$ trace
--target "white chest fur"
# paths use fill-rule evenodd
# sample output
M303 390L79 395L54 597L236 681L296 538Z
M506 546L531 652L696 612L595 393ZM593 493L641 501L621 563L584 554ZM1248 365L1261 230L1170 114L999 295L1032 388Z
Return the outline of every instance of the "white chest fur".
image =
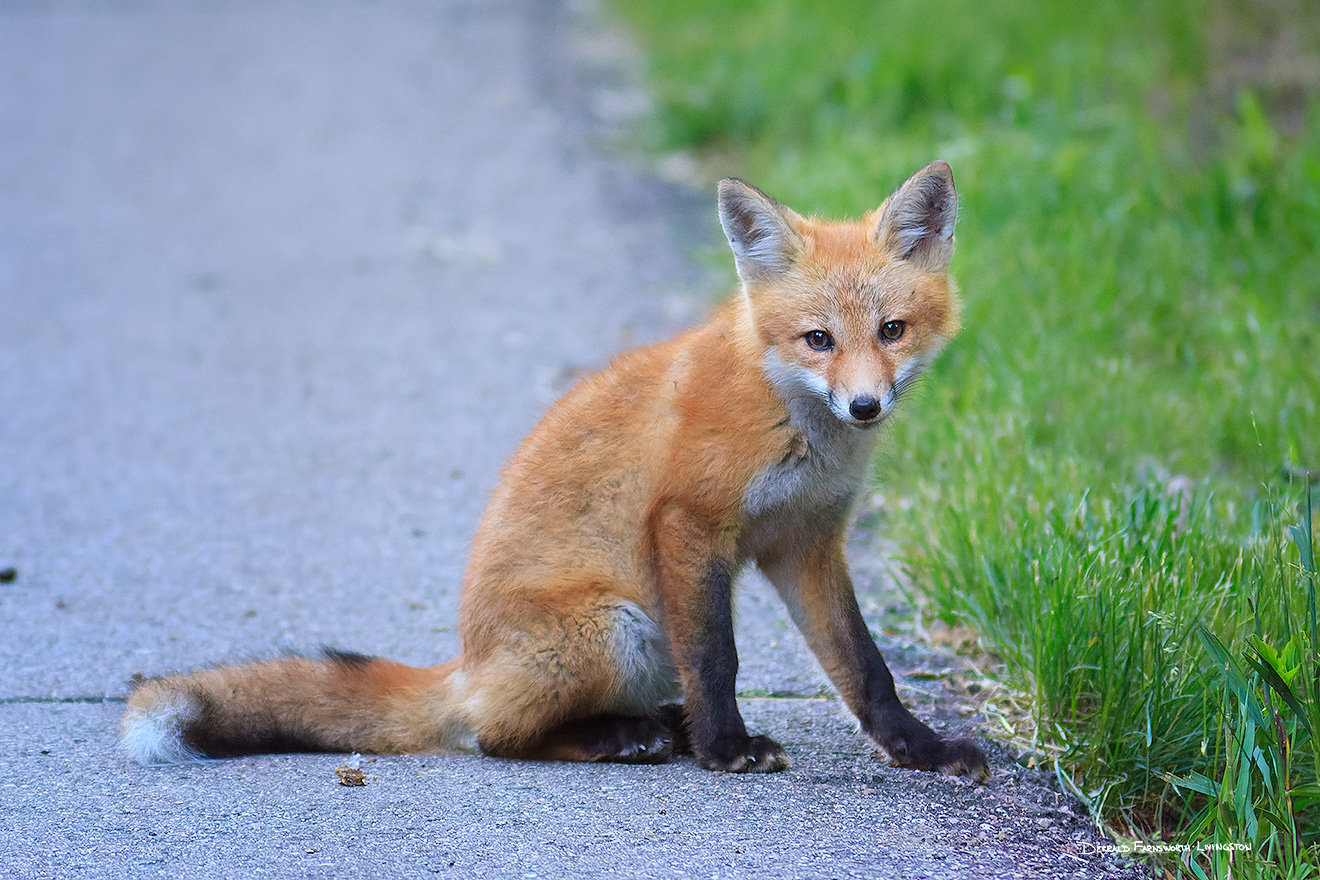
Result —
M750 520L772 513L798 513L809 516L822 509L836 509L849 502L865 479L879 434L878 429L859 429L841 422L823 400L813 394L799 394L786 399L791 424L800 432L801 442L781 460L765 468L750 482L743 499L743 512Z

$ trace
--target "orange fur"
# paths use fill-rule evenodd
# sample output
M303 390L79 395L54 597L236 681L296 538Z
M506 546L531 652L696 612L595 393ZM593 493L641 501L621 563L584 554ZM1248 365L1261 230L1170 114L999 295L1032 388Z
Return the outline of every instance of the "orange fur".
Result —
M743 281L742 293L702 325L666 343L624 354L569 393L549 412L509 462L475 536L460 606L461 657L424 671L373 658L286 659L149 682L131 697L125 737L144 761L174 753L149 747L157 733L171 730L191 750L219 755L275 747L417 752L480 748L495 755L575 760L660 760L686 741L704 767L732 770L778 770L789 762L777 743L747 734L736 709L729 591L734 571L751 561L761 566L784 597L822 664L866 729L902 764L980 773L985 761L968 741L945 743L901 709L885 666L861 623L842 551L847 512L868 470L877 432L909 381L957 330L958 304L946 271L956 205L948 166L936 163L922 170L882 206L857 223L835 223L801 217L740 181L721 183L720 213ZM675 730L660 706L683 696L686 727Z

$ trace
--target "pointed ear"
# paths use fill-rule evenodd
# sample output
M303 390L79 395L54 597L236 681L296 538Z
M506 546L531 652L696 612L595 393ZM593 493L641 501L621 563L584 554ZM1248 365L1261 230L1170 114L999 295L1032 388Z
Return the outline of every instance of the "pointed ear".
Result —
M749 183L733 178L726 178L719 183L718 194L719 218L733 252L739 276L746 285L767 281L787 270L802 243L788 221L797 215Z
M952 255L954 226L957 212L957 201L951 169L945 161L935 161L918 171L878 208L878 219L873 235L875 243L895 259L908 260L930 271L946 272Z

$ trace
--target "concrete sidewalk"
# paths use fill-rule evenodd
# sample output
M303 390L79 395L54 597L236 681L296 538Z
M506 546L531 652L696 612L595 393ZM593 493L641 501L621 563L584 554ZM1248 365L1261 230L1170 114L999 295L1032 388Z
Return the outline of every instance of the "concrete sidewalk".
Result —
M754 779L705 773L688 760L661 767L537 765L466 757L365 759L366 788L339 787L334 771L344 756L287 755L152 770L127 763L113 742L128 678L327 645L428 665L455 654L456 593L471 533L503 460L553 397L625 346L665 336L705 310L705 286L679 240L717 240L712 196L668 189L603 156L588 121L597 109L628 102L589 72L609 46L586 15L540 0L341 2L63 2L0 1L0 566L18 570L0 594L0 877L863 877L1102 876L1133 871L1094 849L1098 838L1073 806L1001 755L990 786L888 768L853 730L778 604L755 582L740 599L741 690L790 697L746 701L748 724L781 739L796 763L789 773Z

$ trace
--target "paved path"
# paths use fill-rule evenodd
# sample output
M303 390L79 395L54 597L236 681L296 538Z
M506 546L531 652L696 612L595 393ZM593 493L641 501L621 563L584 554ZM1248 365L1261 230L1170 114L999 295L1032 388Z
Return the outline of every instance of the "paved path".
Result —
M552 398L624 346L670 334L706 307L682 240L717 240L708 198L666 188L602 157L591 119L628 101L595 67L610 42L544 0L348 2L67 2L4 0L0 4L0 565L18 572L0 591L0 877L883 877L1106 874L1120 870L1107 858L1082 855L1094 836L1038 778L1008 765L988 788L887 768L846 721L777 604L754 584L742 599L743 691L796 697L745 702L749 721L788 744L796 767L771 779L716 776L685 762L652 768L540 765L469 758L381 758L365 765L372 784L356 790L334 784L342 756L279 756L156 770L129 765L113 744L127 679L325 644L429 665L453 654L456 593L468 540L502 461Z

